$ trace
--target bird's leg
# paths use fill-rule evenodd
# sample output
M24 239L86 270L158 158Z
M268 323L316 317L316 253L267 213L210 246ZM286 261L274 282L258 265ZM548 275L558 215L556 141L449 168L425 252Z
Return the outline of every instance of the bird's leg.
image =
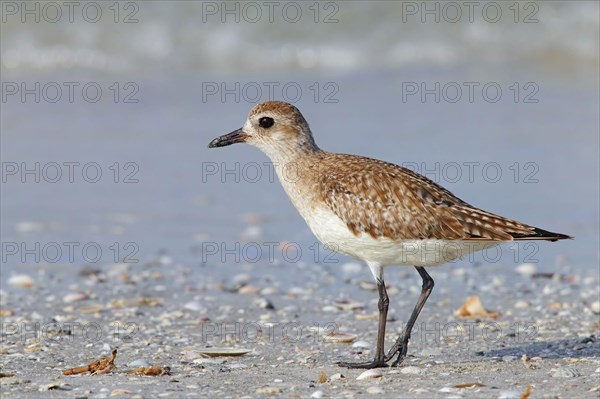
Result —
M352 368L361 368L368 369L387 366L385 358L386 358L384 350L385 330L389 305L389 300L383 279L377 279L377 285L379 296L378 306L379 314L378 331L377 335L376 352L375 357L373 361L356 363L344 362L339 362L338 365L343 367Z
M415 267L422 279L422 291L415 307L403 331L397 339L385 358L386 362L392 359L398 353L398 358L393 362L392 366L396 366L401 363L407 354L408 344L413 326L423 307L434 287L434 282L433 280L423 267Z

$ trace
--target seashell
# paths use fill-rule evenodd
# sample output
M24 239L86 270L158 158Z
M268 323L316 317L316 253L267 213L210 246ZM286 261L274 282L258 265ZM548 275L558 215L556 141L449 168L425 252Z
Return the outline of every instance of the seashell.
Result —
M202 304L200 302L194 301L190 301L184 305L184 309L190 310L193 311L199 311L203 310Z
M364 308L365 304L361 302L349 300L344 300L342 301L337 301L335 302L335 306L339 308L341 310L359 310Z
M356 379L359 380L372 379L377 378L381 378L382 374L380 370L378 369L370 369L360 374Z
M34 282L32 278L29 275L23 274L12 275L8 280L9 285L24 287L25 288L30 288L33 286Z
M354 343L353 343L352 347L354 348L358 348L363 349L371 348L371 344L369 342L365 341L358 341Z
M336 343L349 343L354 341L357 337L357 335L345 333L335 333L331 332L333 333L329 333L324 336L324 340L327 342Z
M210 357L235 356L242 356L252 351L249 349L236 348L218 347L214 347L212 348L204 348L196 351L198 354Z
M63 302L68 303L70 303L78 301L86 300L90 298L90 295L86 293L80 292L74 292L68 294L63 297Z
M383 394L384 392L384 391L381 387L377 386L370 386L372 387L368 387L366 391L370 394Z
M473 295L455 312L455 316L461 318L489 318L496 319L500 316L495 312L490 312L485 309L482 304L480 299L477 295Z

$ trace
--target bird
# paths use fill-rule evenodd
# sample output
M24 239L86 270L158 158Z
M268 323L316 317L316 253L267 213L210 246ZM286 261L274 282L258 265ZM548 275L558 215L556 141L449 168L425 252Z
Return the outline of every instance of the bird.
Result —
M269 157L273 164L280 182L291 201L314 235L329 249L365 262L373 275L378 289L378 328L374 360L363 362L337 362L342 367L364 369L397 366L406 358L412 329L434 286L434 281L425 269L458 259L467 254L516 240L540 240L555 241L573 238L567 235L548 231L497 215L470 205L430 179L415 172L392 163L356 155L329 152L318 148L306 119L294 105L279 101L267 101L253 107L242 127L227 134L217 137L208 144L209 148L223 147L238 143L245 143L257 147ZM406 324L389 351L385 352L385 334L389 300L384 279L384 268L389 266L410 266L415 268L422 280L420 295Z

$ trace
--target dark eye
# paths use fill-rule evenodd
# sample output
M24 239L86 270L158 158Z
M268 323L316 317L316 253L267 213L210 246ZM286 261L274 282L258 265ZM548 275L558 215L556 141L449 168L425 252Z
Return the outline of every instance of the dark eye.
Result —
M273 118L267 117L261 117L259 120L259 124L261 127L266 129L271 127L274 123L274 122Z

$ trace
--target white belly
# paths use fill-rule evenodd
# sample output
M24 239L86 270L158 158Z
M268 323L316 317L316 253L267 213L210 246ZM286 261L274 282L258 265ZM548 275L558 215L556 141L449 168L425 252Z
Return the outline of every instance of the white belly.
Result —
M311 230L319 240L333 251L362 260L379 264L383 266L394 265L420 266L435 266L458 259L473 252L479 251L503 243L498 241L471 241L430 239L424 240L393 240L386 238L379 238L375 239L365 233L361 233L357 236L352 233L341 219L327 208L320 208L303 215Z

